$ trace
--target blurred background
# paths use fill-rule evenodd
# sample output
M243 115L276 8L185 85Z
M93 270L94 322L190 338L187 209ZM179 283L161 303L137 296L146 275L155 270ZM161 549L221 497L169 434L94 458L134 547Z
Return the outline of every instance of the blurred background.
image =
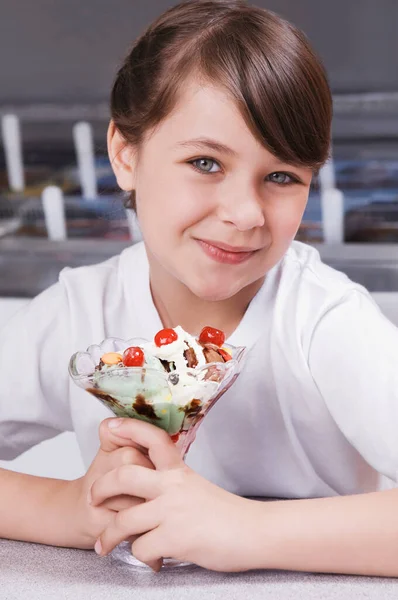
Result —
M0 88L0 327L19 306L57 280L59 271L64 267L98 262L121 251L125 246L140 240L139 228L133 214L123 208L123 197L118 191L106 154L106 132L108 117L108 97L116 70L135 37L161 12L176 3L171 0L17 0L0 0L0 72L2 84ZM333 141L332 158L314 182L304 220L296 238L316 246L327 263L343 271L369 289L389 318L398 323L398 0L334 0L330 2L314 0L258 0L252 3L273 10L302 28L323 60L328 72L334 99ZM64 476L75 476L76 466L69 472L66 464ZM22 457L22 470L31 470Z

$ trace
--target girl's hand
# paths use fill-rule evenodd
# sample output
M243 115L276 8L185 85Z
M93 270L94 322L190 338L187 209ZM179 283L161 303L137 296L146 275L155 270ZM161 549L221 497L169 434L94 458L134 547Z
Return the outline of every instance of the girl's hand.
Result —
M79 479L70 482L72 494L68 504L73 507L73 527L76 531L76 539L75 546L81 548L93 548L96 539L117 512L144 502L142 498L138 498L133 495L116 495L98 507L91 506L89 502L89 491L94 481L105 474L115 469L130 465L136 465L150 470L155 468L144 450L132 441L118 436L117 429L112 429L109 425L118 419L111 418L105 420L101 423L99 431L100 443L100 449L85 475Z
M204 479L185 465L169 436L162 430L146 423L125 419L117 429L119 437L125 437L148 449L149 458L156 467L156 472L140 465L125 465L114 469L99 478L91 488L92 506L101 506L112 498L127 494L144 498L148 501L115 514L97 541L96 550L102 556L106 555L118 544L133 535L141 535L132 543L132 554L158 572L162 566L162 556L192 562L206 568L219 571L239 571L254 568L250 556L261 503L235 496Z

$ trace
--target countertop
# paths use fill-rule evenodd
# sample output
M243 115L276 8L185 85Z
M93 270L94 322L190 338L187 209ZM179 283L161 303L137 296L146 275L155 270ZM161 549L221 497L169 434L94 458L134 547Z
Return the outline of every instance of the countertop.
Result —
M99 263L121 252L131 244L127 242L92 240L70 240L58 242L32 238L5 238L0 240L0 297L32 298L57 281L60 271L66 267L76 267Z
M131 571L126 567L116 566L109 557L99 559L93 551L65 549L5 540L0 540L0 600L19 600L26 598L33 600L69 600L90 599L101 600L188 600L254 600L261 599L284 600L296 600L300 598L307 600L353 600L360 599L395 600L398 596L398 580L390 579L269 571L254 571L242 573L219 573L205 570L194 566L155 574L151 572Z
M83 239L69 240L57 242L36 238L22 238L0 238L0 297L31 298L57 281L60 272L65 266L74 267L98 263L118 254L132 243L126 241ZM321 244L314 247L319 250L322 260L327 264L346 273L352 280L362 284L371 292L398 292L398 245L384 244L357 244L329 245Z

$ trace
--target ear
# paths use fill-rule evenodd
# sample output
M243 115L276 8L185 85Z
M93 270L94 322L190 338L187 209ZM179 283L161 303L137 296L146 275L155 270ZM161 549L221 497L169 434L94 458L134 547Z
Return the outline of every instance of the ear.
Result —
M107 138L108 153L112 168L116 177L119 187L125 191L132 191L135 187L135 155L134 148L126 142L112 120L111 120L108 127Z

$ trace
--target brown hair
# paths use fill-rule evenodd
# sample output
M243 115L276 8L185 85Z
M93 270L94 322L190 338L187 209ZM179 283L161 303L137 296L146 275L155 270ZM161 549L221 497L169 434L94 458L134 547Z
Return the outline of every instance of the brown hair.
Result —
M247 4L245 0L189 0L178 4L164 13L138 38L117 74L111 94L111 116L115 125L127 142L138 147L146 133L162 121L174 108L180 88L187 78L194 73L209 82L224 87L236 103L249 128L264 147L284 162L312 167L316 171L323 165L329 155L332 108L331 95L324 68L302 32L272 12ZM134 192L129 206L134 207Z

